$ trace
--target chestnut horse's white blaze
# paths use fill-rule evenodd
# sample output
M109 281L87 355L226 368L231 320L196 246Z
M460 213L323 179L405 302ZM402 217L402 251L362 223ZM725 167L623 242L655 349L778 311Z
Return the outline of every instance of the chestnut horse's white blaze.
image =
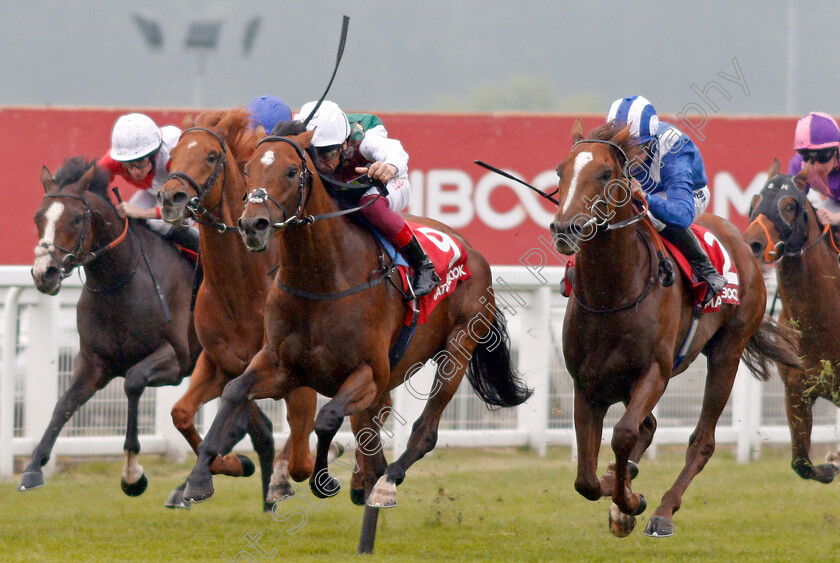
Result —
M260 162L265 166L270 166L274 162L275 156L273 150L267 150L260 159Z
M65 208L64 204L59 201L54 201L50 206L45 214L45 217L47 221L44 230L44 234L35 250L36 259L33 266L33 273L36 275L44 275L51 260L50 250L54 247L57 222L63 213Z
M575 193L580 172L583 168L593 160L593 156L591 152L583 151L576 155L573 167L573 175L571 179L568 194L565 202L563 206L563 213L567 212L570 205L575 199Z

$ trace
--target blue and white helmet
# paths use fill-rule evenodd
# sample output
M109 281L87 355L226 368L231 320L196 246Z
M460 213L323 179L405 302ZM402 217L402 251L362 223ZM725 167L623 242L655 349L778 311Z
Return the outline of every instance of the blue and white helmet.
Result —
M631 135L638 138L641 143L645 143L656 135L659 125L659 119L654 108L648 100L641 96L631 96L614 101L607 115L606 121L615 121L620 124L630 125L630 131Z

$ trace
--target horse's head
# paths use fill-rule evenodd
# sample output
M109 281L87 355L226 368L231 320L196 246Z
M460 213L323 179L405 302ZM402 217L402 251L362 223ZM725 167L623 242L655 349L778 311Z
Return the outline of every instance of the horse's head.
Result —
M631 216L636 212L630 202L632 198L624 169L641 155L641 148L631 139L629 127L620 127L611 122L592 131L588 139L584 139L582 123L578 119L572 128L573 146L571 151L556 168L559 181L557 196L559 203L554 220L550 226L556 248L563 254L572 254L578 251L580 242L591 239L601 227L614 220L621 220Z
M768 172L768 179L761 191L752 198L749 216L751 222L744 236L756 257L766 263L778 261L786 254L800 252L809 239L809 222L816 218L805 192L809 170L807 165L795 176L780 174L780 163L775 158Z
M54 295L60 291L62 279L68 276L76 266L83 264L91 249L93 238L91 231L95 217L88 200L88 192L92 191L105 198L108 182L108 174L80 156L66 160L54 177L47 168L43 166L40 178L46 193L34 217L38 232L39 242L35 249L35 259L31 273L37 289L45 294Z
M215 210L222 201L225 180L229 177L241 178L238 171L244 163L257 141L257 132L248 129L249 117L245 109L201 113L195 120L189 115L184 118L184 130L178 143L171 153L169 178L157 195L162 218L171 223L179 223L189 216L205 210ZM242 193L230 195L241 199Z
M276 134L265 138L260 142L245 167L246 180L249 191L245 208L238 222L239 232L246 246L253 251L263 251L267 249L272 233L299 221L305 205L311 196L312 185L317 178L314 165L306 150L310 144L313 131L305 131L305 127L301 122L291 121L286 128L275 129Z

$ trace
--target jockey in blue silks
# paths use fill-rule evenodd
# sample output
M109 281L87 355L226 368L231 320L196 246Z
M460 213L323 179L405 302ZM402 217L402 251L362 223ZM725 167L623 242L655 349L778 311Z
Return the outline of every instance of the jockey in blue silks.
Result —
M649 216L660 234L677 247L685 256L697 277L706 282L708 289L704 299L707 303L726 286L726 280L715 269L694 233L689 227L695 219L705 211L710 197L704 166L699 150L687 136L674 126L659 120L655 110L648 100L641 96L632 96L617 100L611 105L606 121L614 121L620 125L629 125L631 135L637 139L643 150L643 156L630 165L629 170L634 188L642 191L649 205Z

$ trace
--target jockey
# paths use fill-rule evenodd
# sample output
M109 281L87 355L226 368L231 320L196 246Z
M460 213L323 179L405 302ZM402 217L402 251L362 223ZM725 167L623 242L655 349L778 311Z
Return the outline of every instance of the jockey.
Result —
M431 262L404 218L398 213L407 206L410 196L410 186L407 175L408 156L398 140L388 138L386 130L378 117L368 114L345 114L334 102L324 101L307 125L308 130L315 130L311 144L314 149L311 154L319 173L347 182L363 174L384 184L388 193L386 198L379 197L378 188L371 188L361 197L360 206L375 200L358 212L401 252L414 270L412 288L416 297L431 293L441 282ZM305 120L315 107L317 102L309 102L302 107L296 119Z
M146 220L147 226L165 239L195 252L199 250L199 234L196 226L174 226L162 220L160 210L156 203L156 196L167 179L170 154L181 134L181 130L174 126L158 127L150 117L139 113L131 113L122 116L115 122L112 132L110 151L100 158L97 164L109 173L111 182L117 175L138 189L129 200L117 204L117 210L120 217L129 217Z
M815 205L818 218L823 224L840 225L840 163L838 163L838 146L840 146L840 129L834 119L825 113L812 112L799 120L795 129L794 148L797 154L790 161L787 172L790 176L798 174L806 162L811 165L807 188L811 188L828 198Z
M690 227L695 218L704 212L710 197L703 162L698 149L690 139L674 126L660 121L652 105L643 96L632 96L616 100L611 106L606 120L630 125L631 135L637 138L643 149L642 160L630 168L633 190L642 192L649 205L649 215L656 229L685 255L697 277L706 282L708 287L704 303L708 302L726 286L726 280L715 269Z
M281 121L290 121L292 118L291 110L287 104L277 97L272 95L265 95L253 99L248 105L247 108L251 118L253 129L261 125L267 134L271 134L277 123Z

